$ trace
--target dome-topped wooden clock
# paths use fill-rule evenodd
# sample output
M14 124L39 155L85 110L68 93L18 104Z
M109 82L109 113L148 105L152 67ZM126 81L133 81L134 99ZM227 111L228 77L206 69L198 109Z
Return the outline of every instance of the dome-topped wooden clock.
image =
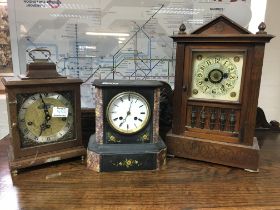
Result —
M186 34L184 25L181 25L179 34L171 37L177 44L175 83L173 113L173 122L172 129L167 136L167 143L168 151L176 156L190 158L237 167L254 170L258 170L259 154L259 148L257 140L254 136L255 123L264 52L265 43L269 42L273 36L266 34L264 22L259 27L259 32L255 35L226 17L222 15L205 25L190 34Z
M96 133L92 135L89 141L87 155L87 167L98 172L103 171L141 170L146 170L159 169L165 163L166 153L166 147L159 135L159 111L160 89L162 83L158 81L146 81L116 80L95 80L93 84L96 90Z
M34 58L34 62L27 65L27 75L9 78L3 78L2 82L5 86L6 90L10 129L10 143L9 158L10 168L13 173L17 173L17 169L19 169L72 157L85 155L85 150L82 144L81 134L80 109L80 84L83 82L79 79L63 77L57 73L55 64L48 62L48 58L51 52L45 49L30 50L29 55ZM45 56L44 58L36 59L34 53Z

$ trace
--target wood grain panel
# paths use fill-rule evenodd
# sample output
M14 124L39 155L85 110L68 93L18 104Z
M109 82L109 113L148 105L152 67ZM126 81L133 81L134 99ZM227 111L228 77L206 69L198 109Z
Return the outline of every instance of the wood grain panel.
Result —
M161 171L148 171L101 173L90 171L77 159L44 166L37 167L27 170L13 178L14 187L9 170L6 150L8 145L7 139L0 142L0 191L1 209L100 209L201 209L205 208L230 209L280 209L280 181L279 177L280 165L280 133L263 132L257 134L261 147L260 173L250 173L239 169L180 158L169 158L167 164Z

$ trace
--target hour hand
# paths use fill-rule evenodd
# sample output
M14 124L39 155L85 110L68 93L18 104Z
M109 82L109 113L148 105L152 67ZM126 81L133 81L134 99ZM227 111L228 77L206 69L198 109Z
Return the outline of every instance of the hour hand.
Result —
M52 126L46 123L48 123L46 119L40 126L40 132L39 136L40 136L43 134L41 133Z
M46 129L45 123L44 123L40 125L40 132L39 136L41 136L43 131Z
M127 115L119 125L120 128L125 122L127 117Z

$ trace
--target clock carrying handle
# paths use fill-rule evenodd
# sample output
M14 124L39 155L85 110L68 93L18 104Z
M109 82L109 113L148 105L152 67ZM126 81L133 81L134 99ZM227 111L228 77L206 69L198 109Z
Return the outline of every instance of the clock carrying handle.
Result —
M35 62L46 62L50 59L51 55L51 54L50 50L49 50L45 48L33 48L35 49L28 50L28 54L31 59ZM32 52L40 52L47 58L44 58L36 59L34 55L33 56Z

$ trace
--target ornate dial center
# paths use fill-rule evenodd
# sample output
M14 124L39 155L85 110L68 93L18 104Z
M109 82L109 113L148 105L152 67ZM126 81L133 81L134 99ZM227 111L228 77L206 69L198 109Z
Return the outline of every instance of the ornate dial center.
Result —
M211 83L220 83L222 81L223 77L223 72L221 70L217 69L214 69L210 71L208 75L208 78Z

